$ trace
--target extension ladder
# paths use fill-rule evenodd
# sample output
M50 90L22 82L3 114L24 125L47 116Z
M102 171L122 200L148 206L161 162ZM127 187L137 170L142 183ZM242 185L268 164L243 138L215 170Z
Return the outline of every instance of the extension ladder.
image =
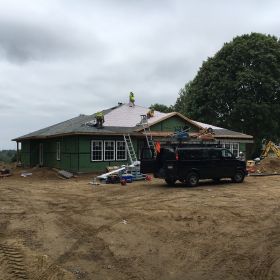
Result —
M151 132L150 127L148 124L148 120L147 115L141 115L141 122L144 132L144 134L146 138L147 145L150 151L151 155L152 156L156 156L156 150L154 140L153 140Z
M133 164L137 161L137 157L132 143L131 138L129 134L125 134L123 135L126 147L131 164Z

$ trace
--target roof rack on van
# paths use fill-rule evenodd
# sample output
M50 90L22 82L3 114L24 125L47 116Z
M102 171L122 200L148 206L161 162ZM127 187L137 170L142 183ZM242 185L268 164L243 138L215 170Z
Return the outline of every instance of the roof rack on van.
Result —
M161 139L160 142L162 146L169 145L181 147L189 147L187 146L194 147L221 147L221 145L220 141L215 140L213 141L208 141L197 139L185 141L172 140L169 138L163 138L165 139Z

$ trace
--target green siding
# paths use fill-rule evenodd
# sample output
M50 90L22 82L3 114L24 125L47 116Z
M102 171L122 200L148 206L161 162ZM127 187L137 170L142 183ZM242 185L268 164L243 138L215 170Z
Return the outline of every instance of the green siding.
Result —
M39 165L39 149L41 142L43 145L43 166L67 170L74 172L104 172L107 166L123 165L130 162L127 154L127 161L91 161L91 140L106 140L123 141L123 136L89 136L82 135L78 136L71 136L38 140L22 141L21 156L22 163L26 167ZM187 125L191 128L191 132L199 130L197 128L188 122L177 116L174 116L152 126L151 131L165 131L172 132ZM133 146L139 160L141 148L146 144L146 138L138 138L132 137ZM57 146L56 142L60 142L60 149L61 151L60 160L56 159ZM246 152L246 144L240 143L239 147L241 152Z
M61 168L69 170L73 170L73 171L77 169L78 147L78 143L77 136L73 136L69 137L64 137L41 140L24 141L22 144L22 160L25 166L35 166L39 164L39 149L41 143L43 146L43 166L50 167ZM60 149L61 153L60 156L60 160L57 160L57 142L60 142ZM28 153L30 158L29 163L26 156L26 152ZM29 151L25 148L29 142Z
M239 148L240 152L244 152L242 153L246 152L246 143L239 143Z
M106 140L123 141L123 137L121 136L114 136L116 137L108 136L104 136L100 137L96 136L93 137L89 136L80 136L79 139L79 172L92 172L97 171L95 172L105 171L107 166L118 166L127 164L129 161L128 154L127 157L127 161L91 161L91 141L94 140ZM137 143L135 139L132 139L133 144L135 149L137 148Z
M23 143L22 141L21 150L21 161L24 167L29 167L30 165L30 141L24 141Z
M174 116L170 118L163 121L152 126L151 125L151 130L154 131L164 131L173 132L186 126L186 125L190 127L190 131L198 131L198 128L193 125L185 120L177 116Z

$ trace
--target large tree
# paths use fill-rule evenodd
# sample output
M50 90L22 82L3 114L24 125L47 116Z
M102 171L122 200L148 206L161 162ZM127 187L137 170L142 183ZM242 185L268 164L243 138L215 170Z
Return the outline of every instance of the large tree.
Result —
M149 107L152 108L157 111L165 113L168 113L174 111L174 110L173 106L167 106L163 104L162 104L157 103L153 104Z
M203 64L199 70L197 76L180 91L179 96L175 105L175 109L188 116L200 121L213 124L253 135L257 141L258 144L262 138L271 139L276 141L280 136L280 40L273 36L256 33L252 33L248 35L239 36L233 39L230 43L226 43L212 58L208 58Z

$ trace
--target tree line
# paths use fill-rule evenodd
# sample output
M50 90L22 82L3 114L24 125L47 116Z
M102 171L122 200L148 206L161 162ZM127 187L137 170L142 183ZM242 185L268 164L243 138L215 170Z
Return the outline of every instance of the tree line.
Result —
M0 162L8 163L15 162L16 162L16 150L1 150L0 153Z
M252 33L235 37L231 42L227 43L212 57L203 62L197 74L193 80L186 83L184 87L180 90L174 105L168 106L161 104L152 104L155 110L164 112L177 111L190 118L199 121L248 134L253 135L255 143L255 155L259 154L262 139L269 139L279 143L280 135L280 43L278 38L274 36L257 33Z

